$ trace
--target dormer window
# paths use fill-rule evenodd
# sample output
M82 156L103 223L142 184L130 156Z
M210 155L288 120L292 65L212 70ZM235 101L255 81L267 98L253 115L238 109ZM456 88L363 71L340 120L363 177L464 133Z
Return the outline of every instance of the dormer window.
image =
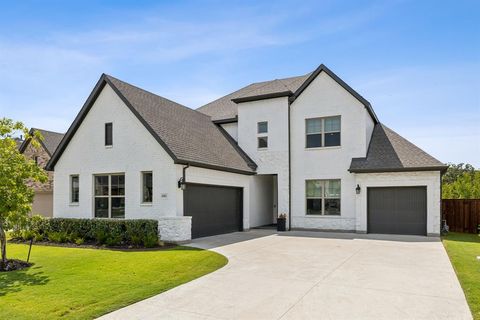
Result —
M105 123L105 146L112 146L113 144L113 123Z

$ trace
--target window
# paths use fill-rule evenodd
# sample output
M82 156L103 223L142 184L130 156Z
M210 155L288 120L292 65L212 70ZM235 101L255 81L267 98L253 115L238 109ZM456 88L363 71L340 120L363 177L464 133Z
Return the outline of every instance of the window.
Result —
M340 146L340 139L341 125L340 116L334 116L336 117L316 118L310 119L306 119L306 148L314 148L323 147Z
M112 146L113 144L113 124L111 123L106 123L105 126L105 146Z
M95 194L94 199L94 210L96 218L125 218L125 176L122 174L113 174L111 175L98 175L94 176L94 189Z
M142 172L142 203L152 203L153 199L153 176L152 172Z
M258 137L258 147L259 149L263 148L267 148L268 146L268 137Z
M341 185L340 180L306 180L306 215L340 215L340 203Z
M265 122L258 122L257 125L257 133L259 134L263 133L267 133L268 131L268 122L264 121Z
M79 176L77 175L71 175L70 178L70 185L71 189L70 196L70 202L73 203L78 203L79 201Z
M38 156L35 156L34 159L36 165L37 165L39 164L39 160L38 162L39 158Z

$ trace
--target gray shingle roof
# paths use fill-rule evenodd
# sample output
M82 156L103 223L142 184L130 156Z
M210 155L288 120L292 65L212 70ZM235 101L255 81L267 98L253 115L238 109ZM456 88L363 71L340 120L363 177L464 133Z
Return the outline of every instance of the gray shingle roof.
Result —
M350 167L349 171L358 173L365 172L383 172L398 171L445 170L446 166L442 163L384 125L379 123L374 128L366 158L353 158Z
M176 161L181 163L200 164L239 171L247 173L253 173L256 166L237 146L232 144L212 121L208 116L184 106L134 86L110 76L105 76L108 80L128 102L153 132L164 144Z
M288 91L292 93L296 91L302 84L309 77L311 73L301 76L293 77L262 82L254 83L247 86L207 104L196 110L210 116L213 121L235 118L238 113L237 104L231 100L233 99L244 98L279 93Z
M30 134L33 134L33 132L37 131L42 135L43 139L40 143L44 148L51 157L60 143L64 136L64 134L62 133L55 132L42 129L34 128L30 129ZM28 139L22 142L22 143L19 147L19 151L23 153L30 142L30 140Z
M62 133L54 132L42 129L33 129L37 131L42 135L44 139L43 139L42 143L47 150L51 157L52 153L53 154L60 143L64 136L64 134Z

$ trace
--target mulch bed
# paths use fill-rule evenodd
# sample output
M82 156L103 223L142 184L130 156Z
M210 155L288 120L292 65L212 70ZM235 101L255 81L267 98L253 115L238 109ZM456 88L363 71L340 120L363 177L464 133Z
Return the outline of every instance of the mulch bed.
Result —
M161 246L150 248L141 247L129 245L117 246L96 245L95 243L85 243L81 245L77 245L73 243L57 243L44 241L38 242L34 241L33 244L36 245L49 246L71 248L84 248L91 249L127 251L154 251L167 250L175 247L178 245L171 243L165 243ZM15 240L12 239L7 242L21 244L25 244L29 245L31 241Z
M25 261L20 260L16 259L7 259L6 265L3 269L1 265L0 267L0 272L5 272L19 270L29 267L33 264L32 263L28 263Z

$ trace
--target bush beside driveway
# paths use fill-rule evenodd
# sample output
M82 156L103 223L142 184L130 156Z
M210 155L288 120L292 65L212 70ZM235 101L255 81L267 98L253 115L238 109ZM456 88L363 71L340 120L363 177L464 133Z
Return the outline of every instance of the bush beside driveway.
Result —
M68 248L48 246L33 246L30 260L35 265L25 270L0 273L0 319L53 319L63 317L70 319L91 319L162 292L211 272L225 265L228 261L224 256L210 251L184 247L177 247L165 250L137 251L122 251ZM26 259L29 246L20 244L8 244L9 253L11 258Z

